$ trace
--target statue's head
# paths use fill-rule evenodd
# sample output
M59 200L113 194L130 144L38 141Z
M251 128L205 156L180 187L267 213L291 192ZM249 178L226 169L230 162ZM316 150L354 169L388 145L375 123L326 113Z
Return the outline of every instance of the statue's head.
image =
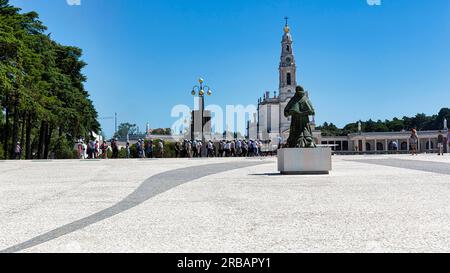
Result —
M297 95L301 95L301 96L305 95L305 91L303 87L302 86L298 86L297 85L296 90Z

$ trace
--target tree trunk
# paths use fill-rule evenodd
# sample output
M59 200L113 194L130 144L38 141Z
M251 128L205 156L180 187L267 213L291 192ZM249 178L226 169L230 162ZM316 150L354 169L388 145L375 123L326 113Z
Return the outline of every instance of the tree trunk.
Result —
M31 159L31 150L32 152L31 145L31 132L32 128L31 124L32 114L30 113L29 112L28 117L26 124L26 159Z
M15 148L17 144L18 140L19 126L19 118L18 101L15 101L14 106L13 125L12 136L11 155L11 159L14 159L15 155Z
M4 159L8 159L8 149L9 131L9 109L7 105L6 107L6 111L5 116L6 118L5 123L4 140ZM6 101L8 101L8 95L6 98Z
M42 159L43 154L44 138L45 128L46 124L45 121L41 121L41 123L39 137L38 147L37 156L38 159Z
M22 120L21 125L22 123L21 130L21 135L20 140L22 147L24 146L24 142L25 132L26 122L27 114L28 113L24 112L22 118Z
M49 126L48 122L46 128L45 140L44 157L44 159L48 159L49 153L49 151L51 140L53 128L53 126Z

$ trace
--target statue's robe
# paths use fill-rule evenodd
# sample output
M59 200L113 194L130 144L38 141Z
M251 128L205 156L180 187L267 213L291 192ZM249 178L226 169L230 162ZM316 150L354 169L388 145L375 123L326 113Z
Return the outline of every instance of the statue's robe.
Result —
M310 124L309 117L311 115L315 115L315 111L309 99L306 95L300 95L296 94L289 102L286 107L284 113L286 117L291 116L291 120L290 133L289 138L287 142L288 147L293 148L312 148L316 147L313 136L312 131Z

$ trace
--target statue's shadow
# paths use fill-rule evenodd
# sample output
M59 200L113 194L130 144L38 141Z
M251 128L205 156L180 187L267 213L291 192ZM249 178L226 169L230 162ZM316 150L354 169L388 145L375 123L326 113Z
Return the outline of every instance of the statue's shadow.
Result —
M282 176L282 174L278 172L273 172L275 173L263 173L249 174L252 176Z
M279 172L276 172L272 173L260 173L250 174L250 176L262 176L273 177L277 176L290 177L295 177L304 176L302 177L309 176L328 176L329 174L330 173L314 172L296 173L289 173L283 174Z

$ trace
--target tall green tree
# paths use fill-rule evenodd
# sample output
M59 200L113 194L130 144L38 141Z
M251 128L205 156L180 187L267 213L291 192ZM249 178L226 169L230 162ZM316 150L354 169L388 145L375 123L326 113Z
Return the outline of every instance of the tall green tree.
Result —
M125 138L129 135L134 135L138 133L138 129L136 124L132 124L127 122L128 123L122 123L118 126L118 130L115 134L114 137L116 138L120 138L124 139Z
M7 0L0 0L0 105L5 115L1 116L0 125L2 129L1 138L4 158L13 158L16 143L20 141L25 148L24 158L48 158L50 153L57 154L57 149L65 149L73 145L78 138L88 138L91 134L100 132L100 126L97 120L97 113L84 86L86 79L81 70L87 65L82 59L82 50L75 47L62 45L51 39L50 35L45 34L47 27L40 21L37 12L21 13L21 9L11 6ZM65 137L66 141L60 139Z

